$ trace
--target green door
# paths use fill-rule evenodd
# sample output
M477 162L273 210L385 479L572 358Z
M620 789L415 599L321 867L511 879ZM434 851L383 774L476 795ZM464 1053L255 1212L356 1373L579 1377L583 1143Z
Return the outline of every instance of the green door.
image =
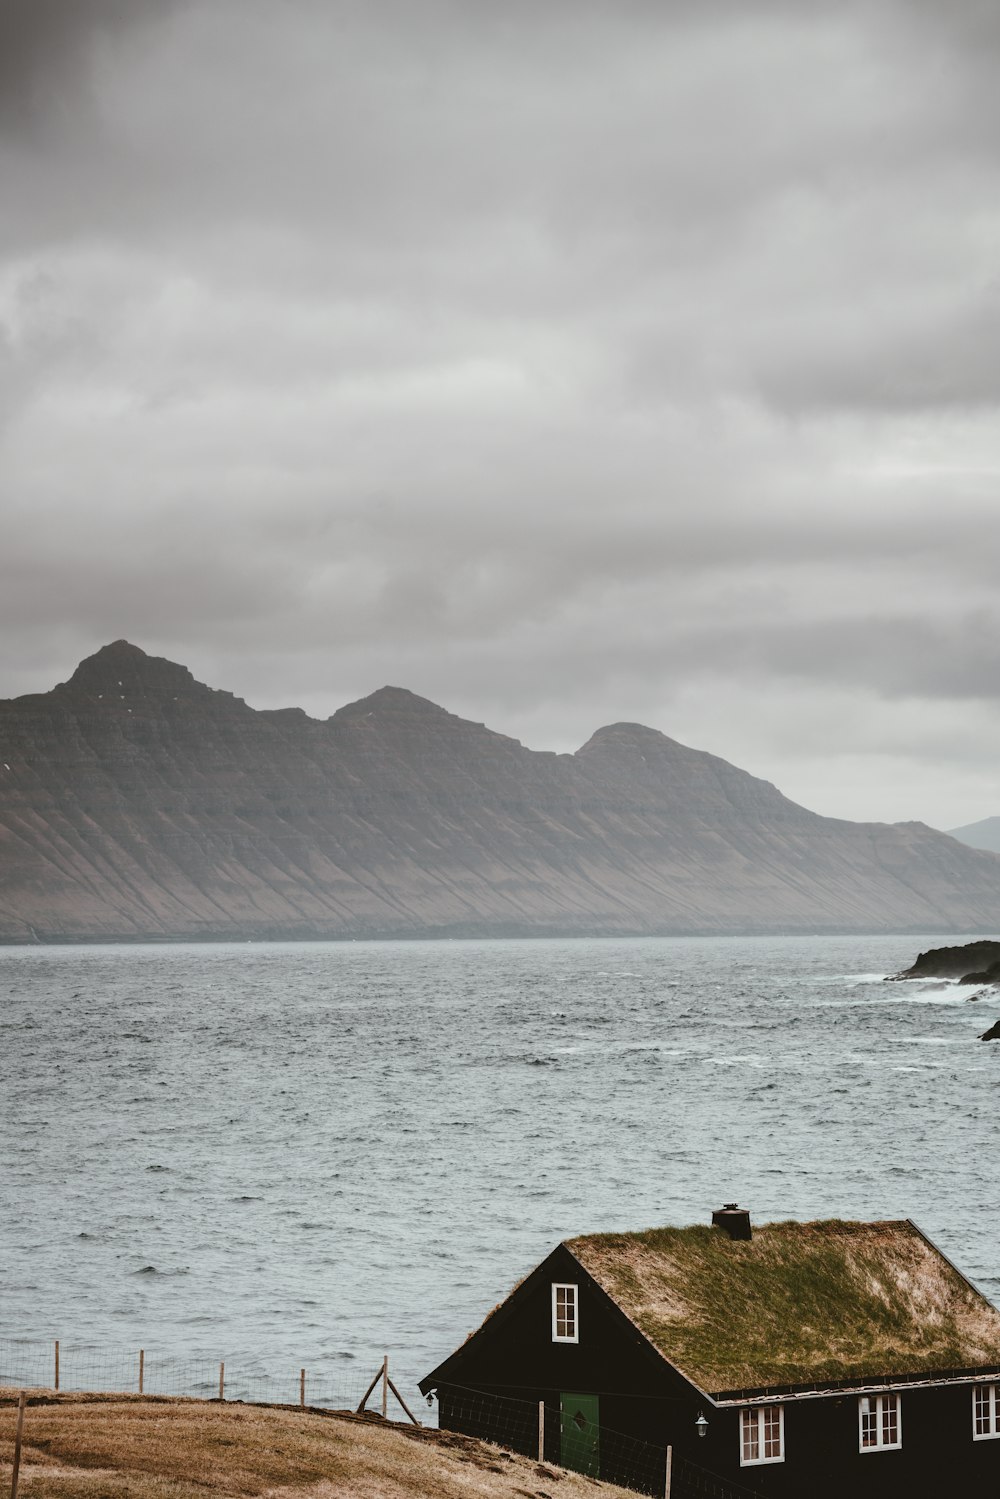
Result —
M562 1465L595 1478L599 1477L599 1396L586 1394L562 1394L560 1398L560 1460Z

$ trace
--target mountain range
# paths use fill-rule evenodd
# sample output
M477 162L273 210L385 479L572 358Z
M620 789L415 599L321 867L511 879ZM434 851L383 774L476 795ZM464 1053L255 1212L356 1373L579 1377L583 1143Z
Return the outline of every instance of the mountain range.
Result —
M968 825L949 830L950 836L971 847L984 849L1000 855L1000 817L992 816Z
M1000 926L1000 859L920 824L855 823L819 816L789 801L771 784L636 723L604 726L575 754L537 752L402 689L386 687L319 722L297 708L257 711L229 692L209 689L183 667L119 640L83 661L69 680L48 692L0 702L0 941L331 938L760 932L991 931Z

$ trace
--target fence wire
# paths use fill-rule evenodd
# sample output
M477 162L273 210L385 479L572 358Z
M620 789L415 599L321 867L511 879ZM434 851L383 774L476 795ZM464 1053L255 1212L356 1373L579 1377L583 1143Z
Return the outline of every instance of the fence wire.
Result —
M666 1488L667 1448L596 1423L575 1431L557 1404L546 1401L543 1427L540 1433L538 1403L453 1385L442 1385L437 1388L440 1427L481 1438L500 1446L554 1465L568 1465L595 1478L649 1495L663 1496ZM675 1453L671 1470L670 1499L762 1499L755 1491L697 1465L689 1459Z
M58 1356L55 1342L0 1338L0 1387L57 1389L68 1392L121 1393L202 1398L265 1404L309 1405L332 1409L356 1409L370 1381L363 1373L327 1367L320 1360L305 1369L304 1392L301 1368L266 1373L241 1366L240 1360L177 1357L156 1351L80 1343L58 1343Z
M676 1480L676 1494L684 1499L761 1499L757 1492L716 1475L698 1466L686 1458L682 1457L677 1460L675 1468Z

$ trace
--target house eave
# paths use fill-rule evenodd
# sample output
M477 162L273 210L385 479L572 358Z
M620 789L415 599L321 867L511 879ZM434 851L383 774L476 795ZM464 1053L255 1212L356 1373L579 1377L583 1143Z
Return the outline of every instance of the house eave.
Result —
M802 1400L887 1391L902 1392L909 1389L940 1387L1000 1381L1000 1364L971 1366L966 1368L920 1371L904 1374L892 1374L847 1378L842 1380L763 1386L712 1392L708 1398L719 1407L740 1406L748 1404L771 1404Z

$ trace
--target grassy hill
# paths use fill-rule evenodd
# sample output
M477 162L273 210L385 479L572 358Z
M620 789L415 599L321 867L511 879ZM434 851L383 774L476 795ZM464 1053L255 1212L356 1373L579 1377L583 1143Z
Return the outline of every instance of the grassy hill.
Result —
M452 1434L336 1413L150 1397L67 1395L35 1392L25 1414L19 1499L204 1499L207 1494L295 1499L466 1499L624 1499L628 1492ZM0 1391L0 1489L8 1492L16 1417L16 1391Z

